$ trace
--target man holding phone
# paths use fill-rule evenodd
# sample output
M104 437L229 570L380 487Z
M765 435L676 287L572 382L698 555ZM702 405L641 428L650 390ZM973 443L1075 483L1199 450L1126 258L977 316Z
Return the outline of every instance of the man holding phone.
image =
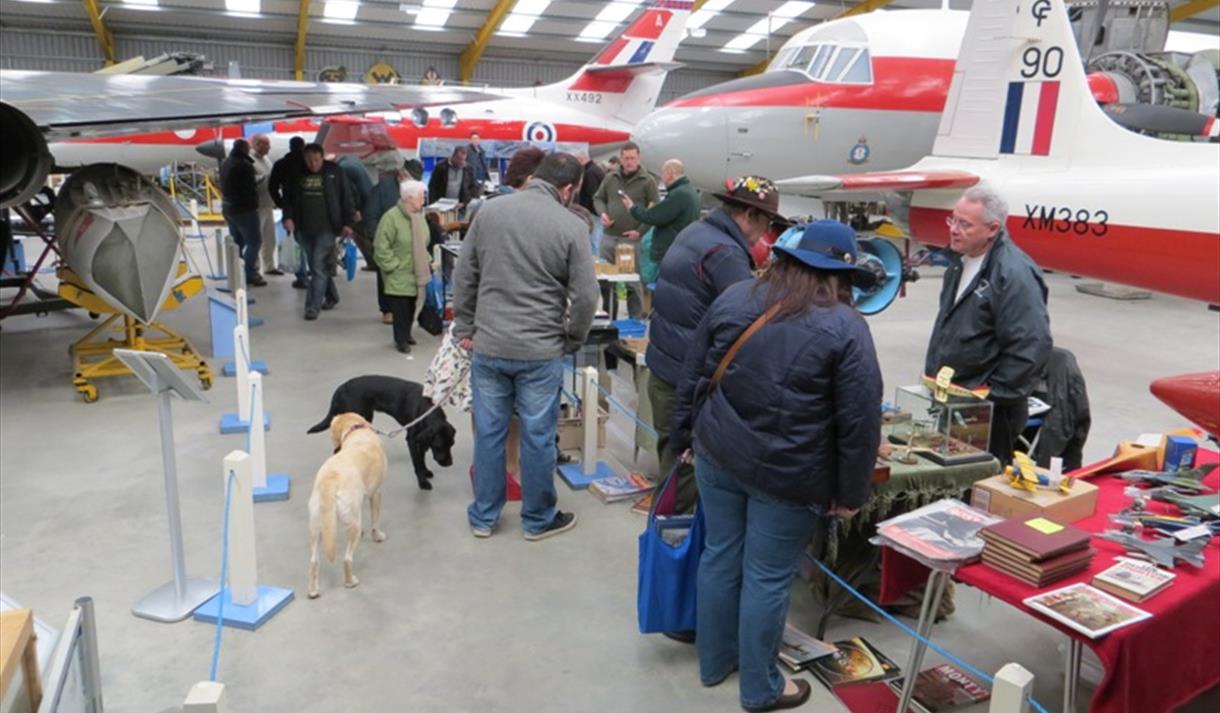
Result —
M655 178L641 167L639 147L634 142L627 142L619 149L620 167L607 174L594 196L594 207L604 229L604 233L599 252L601 259L611 262L615 262L618 245L627 244L633 246L637 267L640 263L640 241L642 236L651 226L640 222L633 217L630 210L624 205L624 197L643 207L651 207L661 199ZM628 283L627 303L629 316L633 319L641 318L643 310L643 293L641 283ZM608 303L611 285L603 285L603 300Z

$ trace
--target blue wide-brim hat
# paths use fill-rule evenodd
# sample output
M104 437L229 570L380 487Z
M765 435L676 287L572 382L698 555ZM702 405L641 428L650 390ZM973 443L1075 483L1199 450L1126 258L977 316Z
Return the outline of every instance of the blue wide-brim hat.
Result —
M871 288L876 283L876 275L871 271L857 265L858 253L854 231L849 227L837 221L827 219L810 223L797 240L775 245L773 251L786 255L811 267L824 270L846 272L853 286L863 289Z

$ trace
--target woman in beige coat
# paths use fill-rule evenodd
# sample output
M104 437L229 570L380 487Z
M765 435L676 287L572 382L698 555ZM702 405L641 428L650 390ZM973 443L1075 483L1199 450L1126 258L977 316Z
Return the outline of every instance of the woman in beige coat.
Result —
M424 291L431 277L430 259L428 253L429 229L422 209L425 203L426 187L422 182L407 180L400 185L400 202L382 215L378 224L374 241L374 256L383 278L385 295L392 315L394 345L401 353L410 353L410 346L416 342L410 334L418 297Z

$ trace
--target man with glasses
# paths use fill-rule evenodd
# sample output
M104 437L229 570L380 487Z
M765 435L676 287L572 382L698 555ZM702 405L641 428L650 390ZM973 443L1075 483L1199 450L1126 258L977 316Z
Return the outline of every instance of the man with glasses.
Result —
M934 375L945 365L955 369L954 382L970 387L988 386L994 407L989 451L1005 465L1012 461L1014 444L1028 422L1028 399L1053 348L1046 305L1047 289L1040 269L1009 237L1004 226L1009 211L1005 200L992 189L981 184L966 191L947 220L950 238L951 263L944 276L939 311L931 335L924 367L925 374Z

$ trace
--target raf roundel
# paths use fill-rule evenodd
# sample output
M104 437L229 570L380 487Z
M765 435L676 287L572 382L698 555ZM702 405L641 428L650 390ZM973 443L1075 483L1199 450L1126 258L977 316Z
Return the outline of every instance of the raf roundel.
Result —
M523 140L533 142L542 142L549 143L555 141L557 133L554 126L545 122L532 122L526 125L523 134Z

